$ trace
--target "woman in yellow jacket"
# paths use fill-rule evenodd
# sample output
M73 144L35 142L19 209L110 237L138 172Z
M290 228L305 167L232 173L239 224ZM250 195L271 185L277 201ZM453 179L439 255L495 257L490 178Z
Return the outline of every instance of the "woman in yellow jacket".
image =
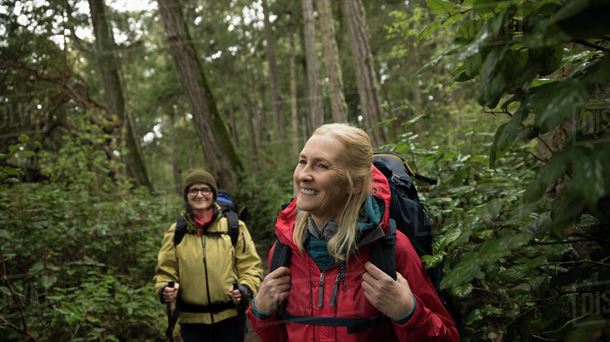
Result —
M181 239L175 240L177 224L173 224L165 234L159 254L156 272L154 277L155 289L162 302L171 303L175 298L177 310L180 310L179 322L183 341L240 341L242 337L236 307L239 302L250 298L259 288L262 278L261 260L256 251L255 246L245 224L239 220L239 232L234 246L229 233L228 221L216 203L217 187L214 177L205 170L195 170L187 177L184 190L185 208L179 220L186 231ZM233 284L238 284L238 290L233 288ZM169 286L173 281L174 287Z

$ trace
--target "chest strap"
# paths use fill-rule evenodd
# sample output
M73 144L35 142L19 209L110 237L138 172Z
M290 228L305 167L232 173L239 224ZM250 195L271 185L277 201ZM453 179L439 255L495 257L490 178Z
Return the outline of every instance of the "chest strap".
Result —
M207 305L199 305L186 303L179 297L176 304L181 312L200 313L216 313L224 311L228 309L235 309L236 305L232 301L212 303Z
M357 333L370 328L378 328L383 326L391 320L386 316L382 315L371 318L342 318L318 316L298 316L285 314L282 319L286 322L301 324L318 325L323 326L346 327L349 334L350 333Z

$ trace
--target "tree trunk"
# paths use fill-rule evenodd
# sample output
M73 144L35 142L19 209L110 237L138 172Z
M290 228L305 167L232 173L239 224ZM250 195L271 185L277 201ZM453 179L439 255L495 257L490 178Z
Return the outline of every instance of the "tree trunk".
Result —
M152 185L149 179L141 149L139 138L135 129L135 123L131 114L126 105L125 87L123 83L120 62L115 53L116 47L110 23L106 11L104 0L89 0L89 5L94 31L96 46L96 64L101 75L107 105L109 109L117 115L121 123L125 125L125 141L128 153L125 159L129 174L133 177L137 185L147 186L152 191Z
M229 104L228 109L228 115L230 126L230 132L234 147L239 150L240 145L237 124L236 112L234 104Z
M188 97L199 139L202 146L204 159L208 167L217 179L220 186L230 191L236 190L237 180L236 172L243 169L228 133L225 124L220 116L212 93L206 80L201 62L196 52L182 13L179 0L158 0L159 9L165 28L168 44L172 52L179 76L180 82Z
M182 179L180 165L178 157L178 146L176 122L175 117L179 114L174 111L169 115L170 130L171 134L171 149L170 147L171 155L172 175L174 180L175 190L177 194L181 197L183 196L183 192Z
M337 45L335 39L335 33L330 0L318 0L317 4L320 17L321 33L323 44L324 62L329 79L330 91L330 98L332 117L335 122L347 122L347 107L343 91L343 82L338 53Z
M319 68L316 51L315 36L315 29L313 15L312 0L302 0L304 27L304 40L306 60L306 71L308 90L308 98L309 112L311 125L313 131L324 123L324 118L318 81Z
M295 159L299 152L298 150L299 146L298 131L298 123L297 100L296 70L296 57L295 38L294 33L291 33L290 38L290 87L291 109L291 147L292 157Z
M342 9L349 35L349 40L357 83L361 106L361 110L366 129L372 134L373 143L380 146L386 142L386 135L383 128L376 126L382 119L381 109L379 104L378 85L377 81L367 34L366 23L363 6L361 0L341 0Z
M269 12L267 0L262 0L262 4L264 17L264 21L266 44L266 55L267 59L270 85L272 107L275 117L275 121L276 135L279 140L284 136L284 119L282 101L280 94L278 82L278 77L276 57L276 44L269 18Z

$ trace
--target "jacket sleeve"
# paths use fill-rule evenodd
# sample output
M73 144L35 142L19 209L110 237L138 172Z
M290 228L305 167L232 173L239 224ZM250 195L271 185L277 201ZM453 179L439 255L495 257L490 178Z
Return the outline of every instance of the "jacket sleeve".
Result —
M395 332L399 341L459 341L459 335L456 327L450 315L445 309L423 267L421 260L412 246L407 237L400 232L397 232L396 259L397 269L407 281L416 298L416 308L409 320L403 324L393 323Z
M288 339L287 336L286 325L282 321L278 314L276 313L269 318L265 319L258 318L253 312L252 303L248 309L248 314L253 329L263 342L284 342ZM275 249L275 242L269 252L268 259L268 265L271 265L271 261L274 249Z
M161 289L169 283L167 282L174 281L179 282L178 275L178 263L175 252L175 247L173 239L175 232L175 223L165 233L158 256L156 271L153 279L155 292L159 296Z
M240 233L235 247L236 251L236 266L239 279L239 283L248 287L252 295L256 294L261 283L263 270L262 271L261 260L256 250L255 245L245 224L240 221Z

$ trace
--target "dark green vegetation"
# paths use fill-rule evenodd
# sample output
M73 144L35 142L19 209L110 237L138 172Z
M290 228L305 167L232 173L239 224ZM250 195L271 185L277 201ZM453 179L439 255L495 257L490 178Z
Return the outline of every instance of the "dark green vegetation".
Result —
M164 328L164 308L153 295L151 280L162 235L181 209L180 180L190 168L210 165L216 157L203 153L201 133L206 122L192 116L219 111L243 168L233 193L252 215L248 225L262 250L273 240L272 223L280 204L290 199L294 150L312 130L308 94L320 92L325 122L331 121L329 67L323 64L322 42L318 36L319 89L308 89L301 2L285 1L181 1L180 6L214 105L195 109L181 82L155 2L148 10L127 12L107 7L105 14L89 13L86 1L0 1L0 277L0 340L159 340ZM610 229L610 76L608 0L427 1L364 3L371 55L374 59L383 131L388 140L378 142L403 154L419 172L441 180L436 187L419 186L436 227L435 255L423 258L428 265L444 264L446 275L444 281L461 313L463 340L581 341L608 335ZM359 72L354 65L347 19L338 3L332 2L331 8L348 121L368 128L362 112ZM114 36L81 33L95 14L99 25L112 25ZM105 67L102 57L113 58L115 69ZM126 156L142 155L144 167ZM268 22L263 17L263 4L273 16ZM122 102L111 95L120 87ZM137 132L136 147L129 132Z

